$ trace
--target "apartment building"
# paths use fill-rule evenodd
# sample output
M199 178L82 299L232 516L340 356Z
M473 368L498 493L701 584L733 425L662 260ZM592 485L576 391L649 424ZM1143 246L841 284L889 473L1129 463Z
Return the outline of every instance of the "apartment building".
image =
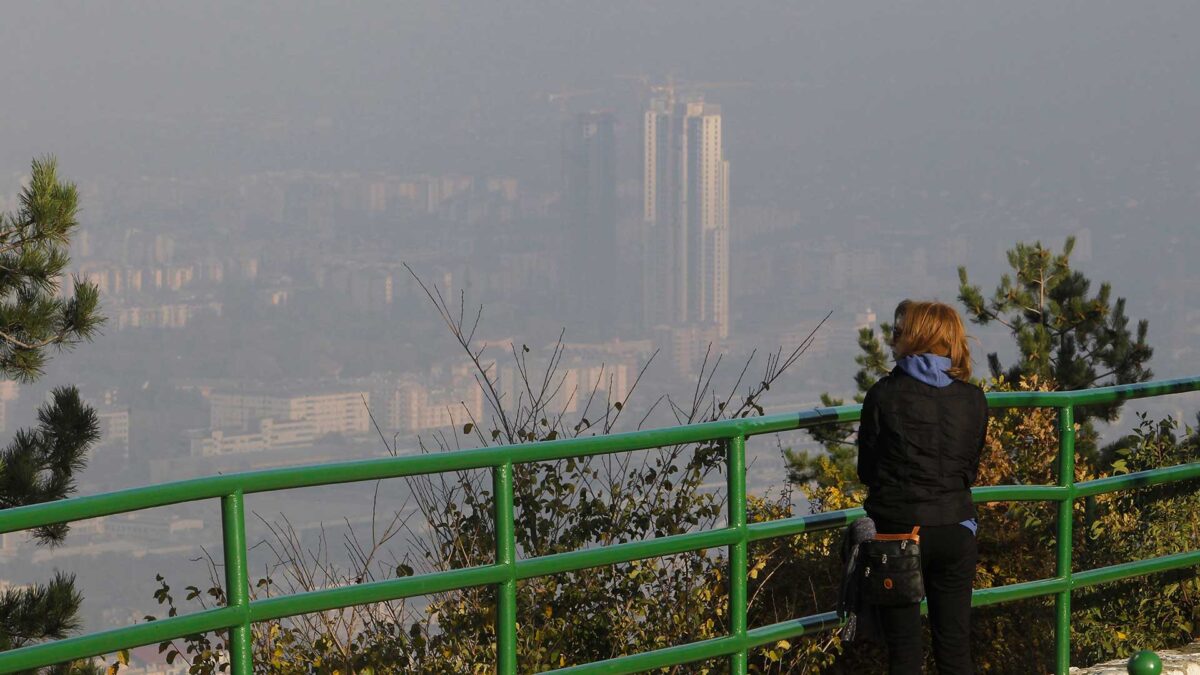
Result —
M323 437L334 434L352 437L367 434L371 429L369 407L370 393L366 391L351 391L340 390L320 393L270 393L246 392L210 394L210 429L191 433L189 453L193 456L215 456L311 446Z

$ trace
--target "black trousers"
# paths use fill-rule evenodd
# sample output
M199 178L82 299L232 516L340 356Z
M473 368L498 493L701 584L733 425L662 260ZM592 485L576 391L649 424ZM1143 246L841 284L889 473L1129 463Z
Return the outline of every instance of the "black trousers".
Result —
M974 671L970 649L970 602L977 560L977 544L975 534L963 524L923 527L919 530L923 572L933 644L933 651L939 675L972 675ZM923 643L918 603L906 606L880 608L880 616L888 653L889 675L919 674L923 672ZM876 521L877 530L881 533L907 533L913 526Z

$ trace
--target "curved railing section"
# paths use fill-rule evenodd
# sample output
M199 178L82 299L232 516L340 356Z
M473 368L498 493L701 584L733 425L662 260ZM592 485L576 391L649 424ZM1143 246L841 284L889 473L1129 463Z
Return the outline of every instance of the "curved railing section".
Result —
M561 669L554 673L630 673L721 657L728 657L732 674L745 675L749 649L839 626L833 611L751 629L747 627L747 550L749 542L841 527L865 515L860 508L747 524L745 439L754 436L859 419L860 406L852 405L627 433L444 453L285 468L193 479L0 511L0 533L195 501L221 500L227 606L181 616L0 652L0 674L31 669L216 630L229 630L230 671L235 675L252 675L251 626L255 622L484 585L497 586L497 673L511 675L517 673L516 610L517 580L717 547L728 547L730 628L728 636ZM495 498L496 554L492 564L250 601L246 558L244 499L245 494L457 471L490 468ZM727 527L518 560L513 529L513 465L716 441L726 444L728 514ZM1074 407L1200 390L1198 377L1075 391L990 393L990 408L1056 408L1060 443L1057 484L977 487L974 491L975 502L1046 501L1058 503L1055 577L974 591L973 605L980 606L1054 594L1056 602L1056 672L1066 674L1069 666L1071 590L1171 569L1200 565L1200 550L1083 571L1072 570L1072 512L1075 499L1116 491L1200 478L1200 462L1075 483L1074 478Z

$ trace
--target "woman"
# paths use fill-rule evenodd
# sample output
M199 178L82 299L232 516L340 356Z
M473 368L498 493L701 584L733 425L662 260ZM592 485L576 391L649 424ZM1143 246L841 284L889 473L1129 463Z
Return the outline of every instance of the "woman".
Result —
M953 308L942 303L905 301L899 308L892 341L897 367L869 390L864 401L858 437L858 476L870 491L863 506L881 534L902 534L919 527L922 566L937 669L943 675L963 675L973 673L970 651L970 603L977 556L975 511L970 492L975 479L987 425L987 405L982 389L970 383L971 361L962 320ZM891 675L922 672L923 657L919 604L879 608Z

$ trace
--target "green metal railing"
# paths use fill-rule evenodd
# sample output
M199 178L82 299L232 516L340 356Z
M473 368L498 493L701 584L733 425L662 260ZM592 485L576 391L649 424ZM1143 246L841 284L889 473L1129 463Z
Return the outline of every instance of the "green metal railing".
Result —
M181 481L0 511L0 533L212 498L221 500L227 606L182 616L0 652L0 673L15 672L217 630L230 630L229 647L233 675L252 674L251 623L482 585L497 587L497 673L516 674L517 580L717 547L728 547L730 631L727 636L552 671L558 673L629 673L727 656L733 675L745 675L749 649L839 626L833 611L751 629L747 627L747 551L749 542L841 527L864 515L861 508L747 524L745 445L746 437L859 419L859 405L594 437L426 455L267 470ZM493 564L250 601L247 572L244 497L253 493L484 468L492 469L495 502L496 557ZM513 465L715 441L724 442L727 450L728 520L726 527L533 558L517 559L513 525ZM1064 675L1069 667L1071 592L1076 588L1200 564L1200 550L1083 571L1071 570L1073 501L1119 490L1200 478L1200 462L1074 483L1074 407L1200 390L1200 377L1079 391L991 393L987 398L992 408L1052 407L1058 410L1060 449L1057 484L989 486L974 489L975 502L1049 501L1058 503L1055 577L974 591L975 607L1054 594L1056 603L1056 671Z

